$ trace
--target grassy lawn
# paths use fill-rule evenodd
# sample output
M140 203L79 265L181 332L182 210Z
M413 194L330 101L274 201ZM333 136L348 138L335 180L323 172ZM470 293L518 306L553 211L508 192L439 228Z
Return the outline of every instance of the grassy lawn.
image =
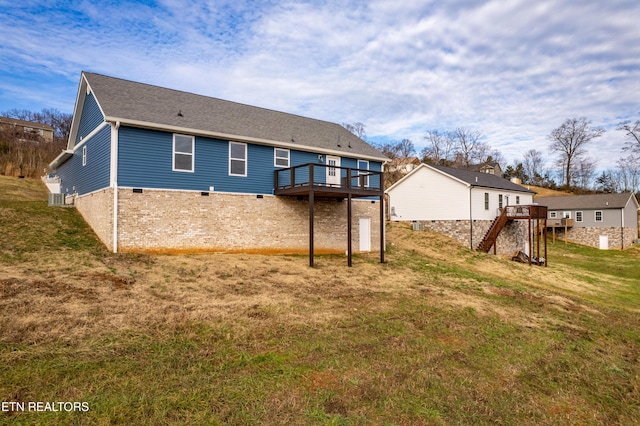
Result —
M387 225L387 263L380 265L375 254L356 256L351 269L343 256L317 256L317 268L308 268L306 257L211 254L177 256L108 254L74 209L47 207L45 190L39 182L0 177L0 402L86 402L89 411L1 411L0 424L78 424L161 424L426 425L470 424L545 425L640 425L640 250L604 251L558 242L549 246L549 267L532 267L464 248L440 235L395 224Z

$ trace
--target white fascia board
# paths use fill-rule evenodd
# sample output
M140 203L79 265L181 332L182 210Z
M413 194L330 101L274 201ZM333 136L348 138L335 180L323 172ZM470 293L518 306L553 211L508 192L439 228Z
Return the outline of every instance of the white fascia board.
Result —
M67 144L67 149L72 149L74 143L71 141L75 141L79 125L80 118L82 114L83 104L80 103L80 99L81 95L86 89L88 83L87 82L83 72L82 73L77 93L76 98L69 137Z
M75 141L77 135L80 119L82 115L84 104L84 99L83 94L87 95L93 92L93 90L89 84L83 72L81 76L81 79L76 99L72 121L71 129L67 146L68 149L74 149ZM94 93L94 97L102 116L105 117L104 111L97 98Z
M135 127L169 131L177 133L183 133L216 138L219 139L250 143L254 144L280 147L303 151L318 153L329 155L334 155L342 157L346 155L355 158L383 162L387 162L389 158L363 155L355 153L351 154L347 152L320 148L292 143L245 136L236 135L217 132L200 130L192 128L166 125L108 116L104 120L115 123L119 122L123 125Z
M73 156L74 151L72 150L67 149L62 151L49 165L50 169L55 169L65 162L66 160L72 156Z

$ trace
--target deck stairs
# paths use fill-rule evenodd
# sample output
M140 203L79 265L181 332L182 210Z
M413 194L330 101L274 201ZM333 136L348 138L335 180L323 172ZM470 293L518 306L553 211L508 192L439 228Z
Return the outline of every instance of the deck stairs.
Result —
M502 209L501 214L495 218L491 226L487 232L478 246L477 249L488 253L493 246L495 251L496 240L498 236L509 220L507 216L507 209Z

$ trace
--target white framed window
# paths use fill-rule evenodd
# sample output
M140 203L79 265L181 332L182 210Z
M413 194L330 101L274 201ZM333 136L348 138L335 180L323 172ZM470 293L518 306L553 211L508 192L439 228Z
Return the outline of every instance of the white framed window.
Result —
M194 137L185 135L175 134L173 136L173 157L172 170L175 171L194 172Z
M570 219L571 217L571 212L569 211L564 211L562 215L562 217L566 219Z
M498 199L499 208L502 209L503 207L503 195L501 194L499 194Z
M364 173L364 177L362 178L364 187L369 187L369 176L368 172L362 172L362 170L369 170L369 161L363 160L358 160L357 164L358 172L358 176L359 176ZM358 179L358 185L360 185L360 179Z
M520 196L517 195L516 198L516 204L519 205L520 203Z
M485 210L489 210L489 193L484 192L484 206Z
M595 214L595 221L598 222L602 222L603 220L603 212L601 211L595 211L594 216Z
M234 176L240 176L247 177L247 143L231 142L230 140L229 145L229 175Z
M274 166L279 167L290 167L290 149L274 148Z
M583 212L581 211L576 211L575 214L575 218L576 222L583 222Z
M82 166L86 166L87 160L87 146L85 145L82 150Z
M553 211L551 212L549 212L549 218L553 219L557 218L557 212Z

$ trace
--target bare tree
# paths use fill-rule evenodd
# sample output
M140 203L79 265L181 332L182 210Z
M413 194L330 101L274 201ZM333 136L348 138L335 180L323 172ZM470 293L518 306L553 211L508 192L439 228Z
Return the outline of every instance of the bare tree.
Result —
M596 161L585 158L581 158L578 163L576 169L576 178L577 186L584 189L590 189L596 173Z
M571 188L572 178L572 171L575 165L574 163L585 153L586 145L592 140L601 136L605 131L603 127L591 126L591 121L584 117L567 119L560 127L553 130L548 137L551 142L550 148L560 153L566 185Z
M48 163L54 159L64 147L68 136L71 123L71 114L64 114L54 110L44 110L40 113L36 113L26 110L14 110L0 114L8 117L50 125L54 128L54 135L53 142L48 143L40 135L27 132L17 132L9 128L0 129L0 174L30 177L37 177L42 175L48 167Z
M394 160L398 160L415 156L415 148L413 142L408 139L404 139L400 142L395 143L393 142L389 142L375 145L376 148L392 161L392 165L386 169L385 176L385 188L390 186L404 176L405 172L399 163L393 164Z
M544 172L544 160L542 152L538 151L534 149L531 149L525 153L522 163L524 170L524 172L530 181L525 183L530 183L534 185L539 185L542 183Z
M453 132L456 139L456 148L457 153L456 158L456 162L459 167L467 168L472 164L474 160L478 160L486 149L486 145L480 142L482 135L479 131L466 128L458 128Z
M636 192L640 191L640 155L633 155L633 154L628 157L622 158L616 163L617 167L615 175L618 187L623 191L627 191Z
M356 123L342 123L342 126L361 139L365 140L366 134L365 130L365 126L363 123L359 122L354 122Z
M430 130L424 138L429 143L421 152L421 156L423 161L438 165L448 165L452 162L456 144L455 135L451 132L441 132L437 130Z
M634 124L630 120L619 123L617 130L625 131L627 139L626 146L622 149L626 150L630 150L633 152L640 153L640 120L636 120Z

